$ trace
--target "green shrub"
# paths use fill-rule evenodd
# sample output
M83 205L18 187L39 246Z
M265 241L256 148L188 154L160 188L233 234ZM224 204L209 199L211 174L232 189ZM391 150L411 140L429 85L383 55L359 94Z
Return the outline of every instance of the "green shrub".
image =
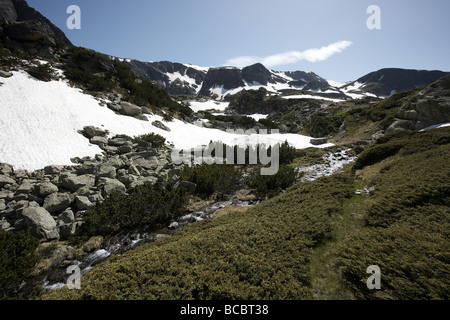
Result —
M247 183L249 187L255 189L258 194L263 197L267 196L272 197L277 195L283 190L285 190L291 186L296 180L298 175L295 168L285 165L281 165L276 175L261 175L259 170L253 171L247 178Z
M286 140L285 143L279 145L279 162L281 165L286 164L291 164L297 156L297 152L295 147L291 146Z
M68 79L76 83L81 84L86 87L87 90L94 91L105 91L113 89L113 84L110 79L104 78L105 77L95 75L90 72L74 68L66 67L65 74Z
M83 277L81 290L60 289L45 295L44 299L186 299L292 300L309 299L325 296L317 282L335 279L338 299L342 291L351 288L354 294L349 298L366 299L437 299L448 300L449 296L450 199L449 166L450 149L446 137L450 136L450 127L421 133L397 134L384 137L381 144L403 145L398 155L387 160L385 164L362 169L364 181L347 172L309 182L295 184L284 193L261 203L245 212L232 212L217 218L198 222L184 229L171 238L142 246L121 256L112 257ZM366 284L369 275L366 271L369 265L378 265L381 269L381 290L368 290ZM355 195L355 188L362 188L361 184L375 187L368 196ZM322 273L311 270L319 264L328 272ZM350 216L350 212L356 212L364 218L360 220Z
M407 300L440 299L447 300L450 296L450 279L448 271L450 255L444 248L449 248L450 212L448 207L425 206L414 209L408 209L412 217L401 221L389 228L366 228L348 239L341 245L339 253L339 264L344 277L358 299L390 299ZM368 290L366 286L366 279L370 276L366 272L367 267L371 265L378 265L381 270L381 290Z
M136 137L137 138L145 141L151 143L153 148L158 148L163 147L166 141L166 138L158 134L152 133L148 134L147 134Z
M259 119L258 122L259 123L265 127L265 128L270 129L278 129L280 125L279 124L269 119Z
M240 169L228 164L208 164L204 163L200 165L189 167L188 165L184 166L180 174L180 180L187 181L197 184L196 191L197 194L204 197L208 197L216 193L220 195L226 195L236 190L238 182L242 174Z
M363 299L448 299L450 295L450 283L448 271L450 257L446 248L450 247L449 235L450 225L450 189L448 160L450 156L450 147L447 139L450 135L450 127L422 132L400 132L383 137L366 151L377 150L381 147L401 145L402 149L398 153L399 157L390 158L385 165L371 168L372 171L380 170L375 174L371 171L371 179L365 182L374 187L375 191L371 193L365 215L366 227L348 238L340 247L339 251L341 271L348 286L352 288L356 297ZM365 282L368 276L365 271L369 265L378 265L381 269L382 290L368 291Z
M13 233L0 231L0 300L27 298L27 293L20 290L23 283L28 277L33 268L39 259L35 252L35 251L40 241L29 233Z
M92 209L87 212L82 224L82 234L90 236L101 235L109 235L117 233L124 230L131 230L135 228L139 228L143 230L150 231L163 227L171 220L179 216L183 211L183 207L186 202L186 197L183 189L174 189L171 184L164 186L160 181L155 184L147 184L137 187L129 192L129 195L113 194L103 202L98 204Z
M356 162L353 167L356 170L358 170L368 166L372 165L381 161L398 153L402 146L403 145L397 144L394 145L390 144L386 145L382 144L380 145L376 145L373 147L362 152L359 156Z
M49 82L52 78L53 71L49 63L46 64L39 64L36 66L28 68L27 71L30 75L39 80Z
M313 182L297 185L284 194L266 201L242 214L236 211L218 218L205 220L191 225L178 233L174 237L142 246L121 256L112 257L83 277L81 290L69 290L65 288L51 292L42 298L46 299L140 299L187 300L191 299L240 300L289 300L312 299L313 293L310 287L310 279L309 261L313 248L331 234L330 218L342 209L341 198L350 196L353 190L351 182L347 177L330 177Z

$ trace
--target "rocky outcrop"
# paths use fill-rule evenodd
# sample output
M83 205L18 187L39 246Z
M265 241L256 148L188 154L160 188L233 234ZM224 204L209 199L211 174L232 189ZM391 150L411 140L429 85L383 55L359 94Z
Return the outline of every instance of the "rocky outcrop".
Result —
M224 67L220 68L210 68L206 76L201 89L199 92L199 95L206 96L211 96L212 94L211 89L217 88L221 88L227 90L243 87L245 85L243 81L241 69L232 67Z
M288 83L295 87L301 87L305 90L315 90L324 89L330 86L327 81L316 74L312 72L295 71L293 72L285 72L286 76L290 77L295 80ZM303 86L308 85L307 88Z
M253 65L246 67L242 69L242 79L248 83L253 84L267 85L269 83L274 83L282 81L287 81L278 76L275 80L274 75L260 63L258 63Z
M412 96L401 106L396 115L397 119L386 131L388 133L400 130L421 130L434 125L450 122L450 76L441 79L426 87L418 93Z
M85 212L115 193L125 194L131 189L147 183L156 183L159 177L175 181L179 178L174 173L179 169L171 160L171 149L165 146L158 149L153 148L150 143L139 143L123 136L108 138L104 129L88 126L81 133L87 138L93 139L98 134L102 134L106 142L102 145L104 153L93 158L72 158L73 166L58 166L52 165L31 173L23 170L16 170L9 164L0 164L0 229L11 232L29 230L38 237L45 240L64 239L77 232L82 223Z
M127 62L137 74L153 82L161 88L166 89L169 94L176 95L195 95L200 88L205 78L206 72L198 70L187 65L165 61L157 62L145 62L134 60L127 61ZM190 83L177 79L173 81L169 78L168 74L178 74L193 79L194 83Z
M114 96L116 97L112 97L113 102L107 103L107 107L118 114L133 117L139 120L146 121L148 121L148 119L145 115L145 114L149 114L149 112L147 108L138 106L129 102L123 101L121 100L122 96Z
M6 47L28 51L29 53L48 58L53 56L53 49L59 42L67 45L71 45L70 41L61 30L33 8L29 7L25 0L0 0L0 32L3 36L2 42Z
M9 37L14 40L22 42L35 42L41 44L45 46L56 46L56 40L51 29L46 23L41 20L30 20L26 21L13 23L9 25L4 28L4 33Z

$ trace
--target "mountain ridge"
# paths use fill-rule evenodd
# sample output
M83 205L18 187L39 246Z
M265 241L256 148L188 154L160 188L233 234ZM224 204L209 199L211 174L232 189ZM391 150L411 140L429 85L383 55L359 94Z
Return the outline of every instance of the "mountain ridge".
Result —
M158 62L149 62L127 59L126 61L137 73L165 89L172 95L184 94L210 97L221 100L231 100L233 95L243 90L256 90L262 87L274 93L281 94L298 91L319 94L325 97L332 95L339 95L348 99L370 97L388 97L395 93L410 90L434 82L450 73L438 70L426 70L394 68L383 68L369 73L353 81L349 81L337 87L335 82L321 77L313 72L297 71L280 71L270 70L260 63L241 68L231 66L213 67L201 67L185 64L166 61Z

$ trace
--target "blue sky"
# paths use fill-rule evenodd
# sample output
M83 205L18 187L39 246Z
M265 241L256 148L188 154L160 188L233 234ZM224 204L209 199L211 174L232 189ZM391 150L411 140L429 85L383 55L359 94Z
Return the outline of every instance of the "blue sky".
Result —
M28 4L43 14L64 31L74 44L123 58L130 58L148 61L168 61L194 64L202 66L218 66L261 61L271 69L281 71L312 71L329 80L342 81L354 80L370 72L387 67L450 71L450 0L232 0L126 0L27 0ZM78 5L81 10L81 30L69 30L65 24L70 15L65 12L69 5ZM370 16L366 9L371 5L377 5L381 10L381 30L369 30L365 23Z

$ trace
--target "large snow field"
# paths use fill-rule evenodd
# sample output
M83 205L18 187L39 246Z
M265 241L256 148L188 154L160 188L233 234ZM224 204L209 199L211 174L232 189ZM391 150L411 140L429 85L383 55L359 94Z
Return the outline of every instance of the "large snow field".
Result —
M94 156L103 152L98 146L90 144L88 140L78 132L87 126L91 125L109 130L111 136L118 134L125 134L131 136L136 136L153 132L162 135L178 149L187 149L209 144L210 141L221 141L229 145L265 143L271 145L281 142L287 141L298 149L314 147L310 142L310 137L294 134L283 134L251 135L227 133L216 129L210 129L176 120L164 124L171 129L169 133L150 124L156 120L163 121L162 117L155 115L148 115L149 121L144 121L129 117L116 114L106 107L102 107L94 97L84 93L79 89L70 87L65 80L47 82L39 81L22 71L13 73L13 77L2 79L4 84L0 86L0 163L9 163L17 169L25 169L31 171L37 170L49 165L72 165L70 159L75 157ZM332 144L327 144L319 147L327 147Z

